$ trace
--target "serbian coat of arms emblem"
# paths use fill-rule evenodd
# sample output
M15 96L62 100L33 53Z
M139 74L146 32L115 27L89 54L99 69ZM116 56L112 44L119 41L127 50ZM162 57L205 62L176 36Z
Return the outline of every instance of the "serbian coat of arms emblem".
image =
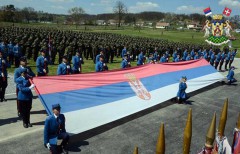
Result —
M130 73L123 75L129 80L129 84L134 92L135 92L138 97L144 100L149 100L151 99L151 95L148 91L144 86L140 80L138 79L137 78L134 74Z
M223 15L213 15L212 19L210 20L206 20L205 25L203 28L203 29L205 32L204 38L205 37L208 39L204 40L211 45L220 46L229 42L232 36L231 36L230 32L232 29L231 25L229 20L224 20Z

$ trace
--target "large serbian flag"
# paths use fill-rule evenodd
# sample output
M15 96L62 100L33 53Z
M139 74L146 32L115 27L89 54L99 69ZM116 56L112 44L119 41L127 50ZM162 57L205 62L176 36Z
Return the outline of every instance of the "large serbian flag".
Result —
M211 8L209 7L203 10L203 11L205 14L205 16L208 16L212 14Z
M179 81L182 76L186 76L188 79L187 83L188 85L187 92L191 92L207 86L223 79L223 76L219 73L205 60L195 60L191 61L174 63L155 64L151 64L124 70L119 70L106 72L82 74L63 76L57 76L37 77L32 80L36 86L36 90L48 114L51 114L51 110L52 104L58 103L62 106L62 111L66 117L66 126L69 133L76 134L100 126L143 110L159 104L176 96L179 85Z

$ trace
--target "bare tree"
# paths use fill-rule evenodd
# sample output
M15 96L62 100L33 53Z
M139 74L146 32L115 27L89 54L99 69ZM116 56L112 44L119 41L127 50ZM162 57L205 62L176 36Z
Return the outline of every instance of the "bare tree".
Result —
M36 22L37 14L34 9L35 8L30 7L26 7L22 9L22 13L26 21L29 23L30 20L35 20Z
M123 2L119 1L117 1L116 4L113 9L114 13L117 15L118 21L118 27L122 26L121 25L121 22L127 12L127 8Z
M71 8L68 12L71 16L74 21L75 21L76 25L76 30L78 25L79 24L83 14L85 14L85 11L80 7L73 7L75 8Z

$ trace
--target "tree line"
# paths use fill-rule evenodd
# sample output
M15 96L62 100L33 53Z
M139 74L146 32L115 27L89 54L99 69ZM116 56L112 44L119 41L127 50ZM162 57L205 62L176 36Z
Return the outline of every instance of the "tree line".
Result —
M187 21L185 20L193 21L197 21L202 23L206 20L205 16L197 13L193 14L177 14L173 13L153 12L152 11L136 13L128 13L128 9L122 1L118 1L113 8L113 12L109 13L93 15L87 14L82 7L76 7L69 9L68 14L54 14L46 12L41 11L37 11L31 7L17 8L12 4L0 7L0 21L9 22L24 22L28 23L33 22L49 22L62 23L67 22L76 24L76 26L82 22L88 25L95 25L97 20L103 20L107 21L113 19L117 21L117 26L121 27L120 26L122 22L129 24L135 24L139 21L149 21L156 22L162 20L166 22L173 23L179 21Z

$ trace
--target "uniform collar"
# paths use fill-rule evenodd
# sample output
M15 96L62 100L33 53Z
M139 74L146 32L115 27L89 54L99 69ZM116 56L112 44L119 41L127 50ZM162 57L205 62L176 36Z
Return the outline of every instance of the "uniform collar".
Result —
M56 119L58 116L54 114L53 114Z

